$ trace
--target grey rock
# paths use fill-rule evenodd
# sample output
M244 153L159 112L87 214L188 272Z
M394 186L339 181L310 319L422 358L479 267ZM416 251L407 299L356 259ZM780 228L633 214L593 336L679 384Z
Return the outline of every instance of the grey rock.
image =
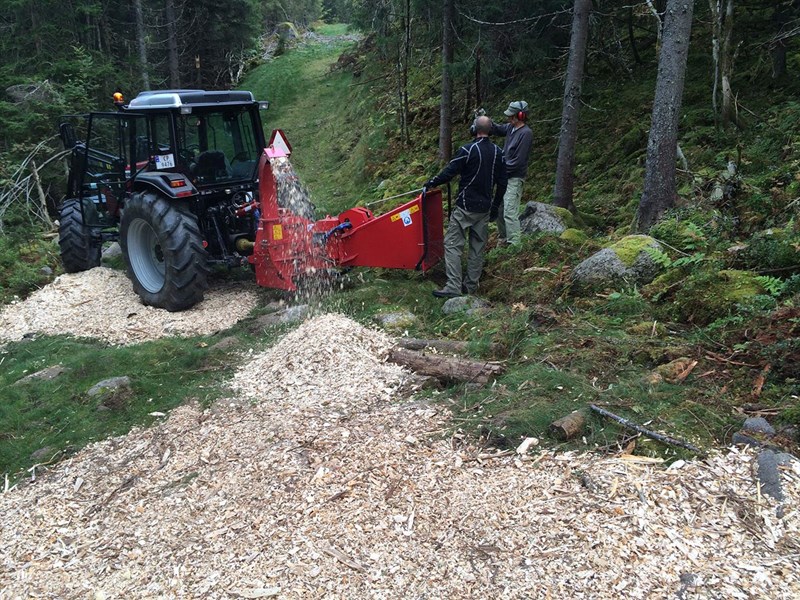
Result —
M33 452L30 456L30 461L38 462L44 459L49 459L55 454L56 450L48 445Z
M732 445L739 445L757 447L759 447L763 444L756 439L752 437L741 432L735 432L732 437Z
M480 298L473 296L461 296L449 299L442 305L442 312L445 314L452 314L460 312L466 312L469 314L477 314L469 311L484 310L489 308L489 303Z
M390 181L385 179L380 182L376 188L379 192L385 189L388 185Z
M400 311L396 312L382 313L375 316L376 322L386 329L393 330L404 329L414 324L418 321L418 317L409 311Z
M107 248L103 249L102 254L102 259L107 260L117 257L122 256L122 251L120 246L118 242L112 242Z
M98 382L87 391L87 397L98 400L100 406L112 409L118 409L124 407L127 402L133 395L130 378L127 376L120 376L111 378Z
M272 327L278 325L294 323L301 321L307 317L310 313L310 307L306 304L302 304L286 308L282 310L259 317L255 322L257 327L262 328Z
M218 342L210 347L209 349L213 351L225 351L230 349L238 344L238 338L231 336L229 336L222 339Z
M630 266L624 264L612 246L601 250L578 264L572 272L572 281L578 291L588 290L621 284L634 284L641 285L651 282L659 272L661 268L647 252L640 251ZM653 240L651 247L660 248L659 244Z
M50 267L46 265L40 269L40 273L48 277L52 275L53 275L53 271L51 267Z
M6 94L11 101L16 104L27 104L34 101L51 103L60 97L48 80L43 81L34 83L13 85L6 88Z
M57 365L48 367L39 371L26 376L14 383L14 385L23 385L31 382L37 380L47 381L52 380L66 372L66 368L60 365Z
M784 500L784 496L781 484L781 478L775 452L767 449L760 452L757 458L757 475L761 485L761 492L771 497L780 502Z
M775 435L776 431L763 417L750 417L745 420L741 430L746 433L753 433L762 434L771 437Z
M536 202L528 202L520 216L520 221L521 231L528 234L539 233L552 233L558 235L562 233L568 228L556 211L554 207L548 204Z

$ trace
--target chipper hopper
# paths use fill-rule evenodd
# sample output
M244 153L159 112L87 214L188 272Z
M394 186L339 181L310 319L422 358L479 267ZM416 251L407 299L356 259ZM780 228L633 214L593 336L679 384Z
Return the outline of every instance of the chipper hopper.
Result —
M84 114L77 122L85 127L85 142L77 139L74 119L64 119L60 129L65 146L72 150L67 198L61 206L59 240L65 271L76 272L99 266L103 242L119 239L129 278L144 303L173 311L185 309L202 300L212 266L252 266L258 285L294 292L302 278L324 277L336 268L356 266L428 270L443 256L443 209L440 191L424 191L408 202L377 217L365 207L352 208L338 215L315 219L315 210L288 163L291 148L283 132L276 129L266 143L258 110L266 108L267 102L255 102L250 91L210 92L199 90L170 90L143 93L126 105L117 97L118 112Z

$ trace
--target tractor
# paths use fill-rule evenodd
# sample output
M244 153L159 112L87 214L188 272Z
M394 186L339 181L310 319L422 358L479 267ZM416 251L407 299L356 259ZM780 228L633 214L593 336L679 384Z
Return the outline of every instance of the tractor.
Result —
M270 103L256 101L249 91L162 90L142 92L126 105L120 94L115 94L116 112L98 112L62 119L59 130L66 149L71 149L66 199L59 208L59 241L63 267L70 274L99 266L104 242L118 240L133 289L144 304L178 312L202 301L212 271L217 267L251 267L259 285L293 292L303 277L320 277L336 268L363 266L428 270L443 257L443 214L441 192L427 191L377 217L363 205L316 221L315 210L288 161L292 149L284 133L276 128L267 142L260 114ZM78 140L76 129L84 132L83 140Z

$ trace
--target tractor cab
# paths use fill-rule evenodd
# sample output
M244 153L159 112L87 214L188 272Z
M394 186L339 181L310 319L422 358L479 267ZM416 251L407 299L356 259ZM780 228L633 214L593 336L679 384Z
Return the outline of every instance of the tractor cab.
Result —
M114 96L119 112L96 112L63 120L60 129L65 148L73 150L68 187L68 197L79 199L85 226L102 228L113 225L119 218L125 195L145 186L154 186L168 195L182 197L199 195L206 206L214 202L215 192L252 191L257 178L256 171L265 142L259 110L268 107L268 102L256 102L249 91L165 90L142 92L126 106L118 93ZM82 133L83 140L77 140L76 126Z

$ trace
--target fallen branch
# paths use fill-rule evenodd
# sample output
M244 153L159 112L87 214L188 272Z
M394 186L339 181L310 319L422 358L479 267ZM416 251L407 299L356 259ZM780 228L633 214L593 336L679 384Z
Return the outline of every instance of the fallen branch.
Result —
M691 443L652 431L625 418L617 415L593 404L590 404L590 409L600 415L611 419L619 423L628 429L638 432L647 437L661 442L665 444L684 448L702 456L706 453Z
M388 361L405 366L418 373L435 377L445 382L460 381L484 384L504 371L503 366L495 362L479 361L420 352L395 347L390 350Z

